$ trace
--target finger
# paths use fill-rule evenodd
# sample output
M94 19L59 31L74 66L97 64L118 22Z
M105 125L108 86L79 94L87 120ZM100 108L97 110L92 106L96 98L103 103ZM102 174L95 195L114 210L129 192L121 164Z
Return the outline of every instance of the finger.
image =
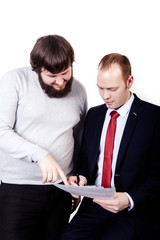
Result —
M58 177L58 175L57 171L54 171L52 175L52 182L56 182Z
M74 182L69 182L70 185L74 186L78 186L78 184Z
M99 204L104 204L113 206L114 204L114 203L113 199L109 200L111 199L98 199L94 198L93 201Z
M68 181L70 185L78 186L76 185L78 185L77 182L77 177L75 176L71 176Z
M42 179L42 183L46 183L47 179L47 171L43 171L42 173L43 177Z
M116 204L111 203L110 205L110 203L106 201L104 202L105 201L98 199L99 200L94 200L93 198L93 202L94 202L104 208L104 209L114 213L118 212L119 208L116 206L114 205Z
M64 183L65 185L69 185L68 181L66 176L61 168L58 168L57 170L59 175Z
M80 186L84 186L85 184L84 180L80 180L79 185Z
M85 177L81 176L80 175L80 179L79 186L83 186L87 184L87 181Z
M51 171L49 172L48 173L47 182L52 182L53 178L53 175Z
M113 206L108 205L97 202L98 201L92 201L95 203L99 205L105 209L106 210L113 212Z
M73 197L77 199L81 197L78 195L71 194Z

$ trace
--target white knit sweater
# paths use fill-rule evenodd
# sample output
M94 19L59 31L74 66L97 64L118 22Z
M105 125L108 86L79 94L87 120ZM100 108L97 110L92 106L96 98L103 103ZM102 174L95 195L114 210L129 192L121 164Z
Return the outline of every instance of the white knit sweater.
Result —
M3 182L7 183L30 184L42 184L42 174L38 164L48 153L57 161L67 176L71 173L73 166L72 162L74 145L73 129L77 129L74 135L78 140L78 135L81 136L82 126L86 112L86 92L83 86L78 81L74 79L73 83L72 90L66 97L60 98L49 98L42 89L39 83L37 74L29 67L16 69L9 72L0 79L0 158L1 178Z

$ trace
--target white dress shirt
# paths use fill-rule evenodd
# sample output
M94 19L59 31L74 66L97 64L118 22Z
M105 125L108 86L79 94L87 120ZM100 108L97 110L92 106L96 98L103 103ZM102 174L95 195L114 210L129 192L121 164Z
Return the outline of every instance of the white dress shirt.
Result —
M129 113L130 109L134 99L134 96L131 92L131 96L129 100L121 107L117 110L116 110L120 115L117 119L116 131L115 135L113 151L112 166L111 186L112 187L114 187L114 178L116 165L117 159L118 154L121 141L124 130ZM101 186L102 178L103 167L104 153L105 144L106 134L109 122L111 117L110 114L114 109L108 109L106 114L105 119L103 126L100 143L100 153L98 159L98 168L97 177L95 183L96 186ZM129 194L126 193L130 200L131 207L132 209L134 205L133 201L129 195Z

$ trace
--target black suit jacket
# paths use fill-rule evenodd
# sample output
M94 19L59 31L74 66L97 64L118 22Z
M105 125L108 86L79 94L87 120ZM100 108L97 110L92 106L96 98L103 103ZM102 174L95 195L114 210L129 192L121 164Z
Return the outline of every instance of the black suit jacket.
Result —
M140 100L135 94L135 98L131 108L121 141L117 161L114 181L117 192L128 192L134 201L134 209L127 211L126 216L139 232L141 230L143 221L144 226L152 225L152 222L157 223L159 211L160 182L160 107ZM99 149L102 129L107 109L105 104L98 106L90 109L87 114L83 136L81 152L80 157L79 174L83 175L87 178L88 184L94 184L97 174L97 161L99 153Z

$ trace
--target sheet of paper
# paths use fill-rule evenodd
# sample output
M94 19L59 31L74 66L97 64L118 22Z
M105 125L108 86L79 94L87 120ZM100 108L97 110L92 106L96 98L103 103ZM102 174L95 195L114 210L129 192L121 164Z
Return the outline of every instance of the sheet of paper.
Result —
M53 185L71 194L79 195L82 196L90 198L94 198L105 199L113 198L115 192L115 188L108 188L98 187L94 185L92 186L78 186L66 185L55 183L53 183Z

